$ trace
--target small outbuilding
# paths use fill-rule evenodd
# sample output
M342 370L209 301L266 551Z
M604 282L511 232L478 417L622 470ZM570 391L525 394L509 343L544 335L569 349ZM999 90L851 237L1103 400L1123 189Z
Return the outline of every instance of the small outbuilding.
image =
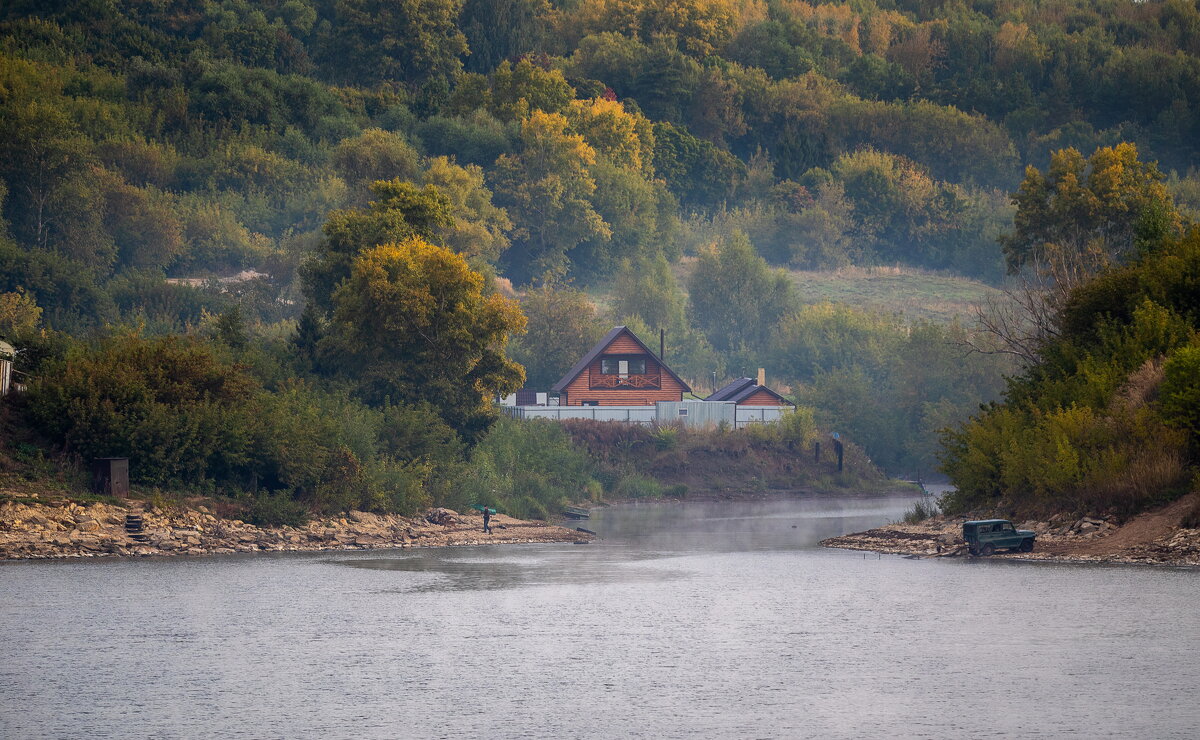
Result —
M128 458L98 458L93 460L92 467L92 489L95 494L126 498L129 492L129 463Z
M731 382L707 397L705 401L731 402L737 405L754 406L793 406L795 405L777 392L763 384L760 373L760 379L744 378L739 378Z
M13 366L15 358L15 350L13 346L1 340L0 341L0 397L7 395L12 388L13 382Z

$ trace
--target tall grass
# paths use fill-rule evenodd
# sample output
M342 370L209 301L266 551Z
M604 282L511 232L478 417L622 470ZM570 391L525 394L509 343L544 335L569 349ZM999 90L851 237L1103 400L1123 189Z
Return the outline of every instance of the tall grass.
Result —
M915 502L905 513L903 517L904 524L916 524L936 516L940 513L936 502L931 499L923 499Z

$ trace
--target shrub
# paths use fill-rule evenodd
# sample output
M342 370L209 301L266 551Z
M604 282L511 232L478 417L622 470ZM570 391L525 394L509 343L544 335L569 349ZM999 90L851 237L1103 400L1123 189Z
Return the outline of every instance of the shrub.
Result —
M1197 501L1184 516L1181 522L1181 527L1186 528L1200 528L1200 500Z
M617 487L616 493L617 497L630 499L651 498L662 498L665 489L662 484L653 479L637 475L631 475L622 479Z
M782 442L802 448L810 447L818 438L818 433L814 411L811 407L797 406L793 411L784 413L777 425L779 435Z
M532 495L524 495L511 500L507 506L505 507L509 514L515 517L525 519L534 519L545 520L549 518L549 511L543 502L540 501Z
M286 490L276 492L260 492L251 499L245 516L248 523L262 527L292 526L297 527L302 526L308 522L309 516L307 509L301 504L292 499Z
M678 443L679 435L679 428L675 426L664 425L662 426L656 426L651 433L653 439L657 449L661 451L666 451L675 449Z
M515 516L543 518L568 501L591 497L596 490L591 461L571 440L560 424L543 420L520 421L502 417L487 436L474 448L461 476L456 503L459 508L473 504L486 504L511 512Z
M939 511L936 503L931 500L923 499L914 503L912 507L905 512L903 519L904 523L909 524L915 524L938 515Z
M226 481L245 477L258 424L259 385L242 370L223 361L210 347L193 338L167 337L148 339L133 334L113 337L94 346L74 345L63 360L49 362L30 387L29 406L31 413L51 437L84 458L119 456L130 458L132 480L146 484L196 483L215 478Z
M962 513L976 509L1001 510L1015 515L1034 516L1062 511L1097 514L1113 511L1127 515L1168 500L1182 492L1186 479L1186 438L1183 432L1166 427L1150 409L1117 405L1103 413L1081 406L1047 412L1019 412L1009 408L996 408L967 424L964 429L946 434L947 451L944 468L958 487L940 502L947 513Z
M1164 377L1160 390L1162 412L1165 419L1175 427L1186 430L1195 438L1200 438L1200 345L1193 344L1179 349L1168 360L1164 368Z

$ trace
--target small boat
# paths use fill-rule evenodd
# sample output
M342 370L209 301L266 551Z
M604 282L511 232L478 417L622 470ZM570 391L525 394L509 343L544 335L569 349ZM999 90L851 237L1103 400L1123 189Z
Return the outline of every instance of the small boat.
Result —
M588 508L573 506L565 506L562 510L563 517L564 516L571 519L588 519L590 516L590 512Z

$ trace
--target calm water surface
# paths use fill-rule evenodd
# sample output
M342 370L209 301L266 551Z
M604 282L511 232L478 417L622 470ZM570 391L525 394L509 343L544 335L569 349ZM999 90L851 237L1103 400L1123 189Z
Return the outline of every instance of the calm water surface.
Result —
M895 520L912 501L903 499L804 499L763 503L651 505L603 510L587 525L605 536L602 543L392 552L0 564L0 738L704 737L771 738L954 737L1069 737L1196 738L1200 724L1200 572L1193 570L925 560L820 549L818 539Z

